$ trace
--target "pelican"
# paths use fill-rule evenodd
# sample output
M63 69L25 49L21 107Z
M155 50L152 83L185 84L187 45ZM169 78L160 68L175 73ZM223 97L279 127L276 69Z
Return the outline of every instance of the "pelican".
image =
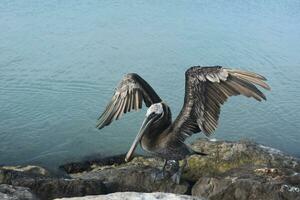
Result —
M106 108L99 118L96 127L100 129L111 124L112 121L117 120L125 113L142 108L143 101L148 108L142 125L125 158L126 162L130 161L138 144L145 150L153 154L164 159L165 163L160 174L155 175L155 178L160 177L164 177L166 166L172 167L176 169L172 175L172 179L179 184L181 172L186 163L186 156L196 153L206 155L199 152L195 152L189 145L185 143L185 139L196 133L201 132L209 136L216 130L218 122L221 107L228 98L232 96L241 95L254 98L258 101L266 100L265 95L255 86L257 85L265 89L270 90L270 86L265 83L266 78L259 74L242 70L227 68L220 66L210 66L206 67L194 66L185 71L185 92L184 103L180 112L176 118L172 123L171 111L166 102L162 100L150 85L141 77L135 73L126 74L120 82ZM185 160L183 167L179 168L179 160Z

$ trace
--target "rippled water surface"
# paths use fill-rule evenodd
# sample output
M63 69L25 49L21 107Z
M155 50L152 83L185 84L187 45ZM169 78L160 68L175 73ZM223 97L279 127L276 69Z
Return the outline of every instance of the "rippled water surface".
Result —
M237 140L247 138L277 148L299 157L300 101L300 1L295 1L174 1L103 1L99 0L77 1L66 1L0 0L0 164L13 164L36 163L54 167L64 162L75 160L94 154L109 155L123 152L128 149L142 121L145 111L129 114L105 129L99 130L95 129L96 120L110 98L114 88L125 73L136 72L145 78L157 91L160 96L171 106L173 117L177 115L183 103L184 85L184 72L191 65L221 65L256 71L266 76L272 88L272 92L266 92L268 102L259 103L247 98L233 97L223 108L219 128L214 136L218 139Z

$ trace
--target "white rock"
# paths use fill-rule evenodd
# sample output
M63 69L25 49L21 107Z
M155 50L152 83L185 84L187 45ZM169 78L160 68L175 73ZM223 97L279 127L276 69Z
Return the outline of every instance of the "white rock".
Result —
M209 138L209 141L214 142L218 141L217 140L216 138Z
M151 200L204 200L204 199L197 197L190 196L186 195L180 195L169 193L162 193L158 192L152 193L146 193L128 192L116 192L118 193L113 193L105 195L98 195L79 197L65 198L59 199L62 200L121 200L119 199L126 200L146 200L144 199Z

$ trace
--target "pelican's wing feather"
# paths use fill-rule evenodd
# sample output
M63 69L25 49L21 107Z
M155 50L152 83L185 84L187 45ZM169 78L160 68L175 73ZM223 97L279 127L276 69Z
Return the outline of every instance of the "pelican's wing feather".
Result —
M114 94L111 100L106 107L106 108L99 118L96 127L100 129L110 124L114 120L119 119L124 113L129 112L134 109L135 110L142 108L142 104L144 100L147 107L148 107L155 103L161 102L160 98L149 84L142 78L137 74L131 73L125 75L121 81L116 89Z
M254 85L258 85L270 91L270 87L264 82L266 78L256 73L226 68L220 66L204 67L196 66L188 69L185 74L186 78L185 87L185 95L184 104L180 113L172 125L172 131L175 137L181 141L183 141L192 134L202 131L206 136L210 136L216 129L218 122L221 106L230 96L243 95L247 97L251 97L259 101L266 100L265 95Z

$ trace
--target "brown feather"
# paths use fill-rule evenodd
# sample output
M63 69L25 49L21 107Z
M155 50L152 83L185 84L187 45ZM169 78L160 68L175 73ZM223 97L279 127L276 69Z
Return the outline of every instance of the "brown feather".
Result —
M180 113L173 124L174 135L179 138L187 138L186 133L196 133L202 130L204 134L208 136L212 134L217 127L220 113L221 107L227 100L231 96L235 96L241 94L247 97L252 97L259 101L266 99L265 95L254 85L258 85L266 89L271 89L264 81L265 77L255 73L246 71L223 68L219 66L209 67L199 67L195 66L186 71L186 80L184 105Z
M109 125L112 121L118 119L125 113L129 112L134 109L137 110L141 108L143 100L148 107L153 104L161 102L160 98L149 84L137 74L132 73L124 76L116 89L116 90L110 101L106 107L104 111L100 116L97 123L97 128L101 129L105 126Z

